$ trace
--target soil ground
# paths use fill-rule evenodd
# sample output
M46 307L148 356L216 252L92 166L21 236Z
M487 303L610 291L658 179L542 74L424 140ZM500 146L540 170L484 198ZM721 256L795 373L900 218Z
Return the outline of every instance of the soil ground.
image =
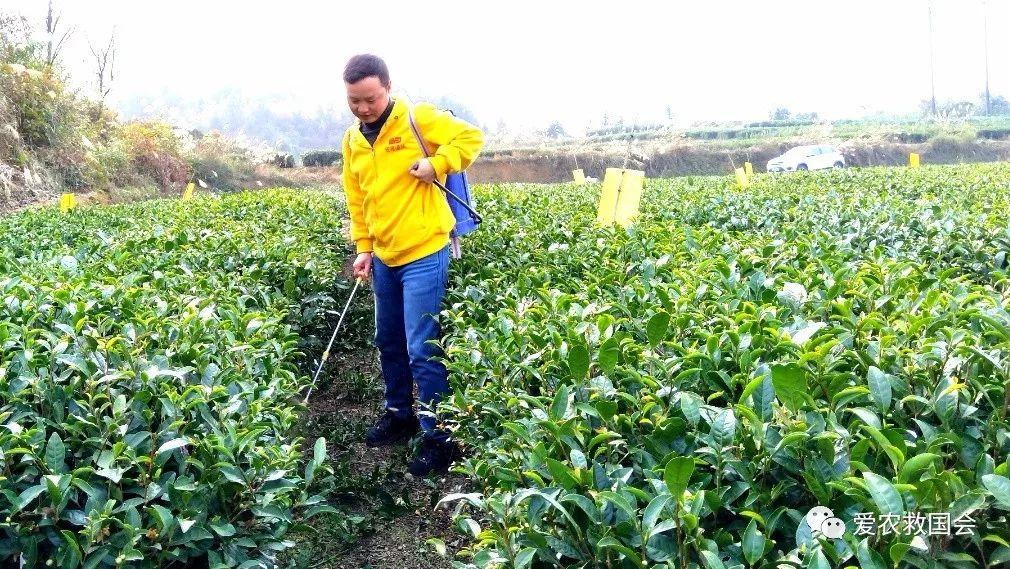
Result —
M318 516L309 522L309 527L290 536L297 544L287 565L301 568L382 569L449 569L455 552L467 545L466 539L453 527L451 510L436 507L439 500L448 493L466 491L467 479L452 472L418 480L406 473L415 441L379 448L369 448L363 442L366 431L383 409L382 380L376 352L370 343L372 308L371 290L364 285L359 291L335 346L312 396L298 433L308 445L321 436L326 438L330 463L334 470L335 485L327 496L329 502L340 510L339 514ZM428 540L435 538L445 545L447 554L444 558Z

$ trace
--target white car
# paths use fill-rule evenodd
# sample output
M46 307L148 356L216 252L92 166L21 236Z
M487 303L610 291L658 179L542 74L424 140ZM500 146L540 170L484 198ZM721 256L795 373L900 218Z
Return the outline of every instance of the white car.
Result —
M773 172L828 169L833 168L844 168L846 165L844 156L834 147L822 145L806 145L793 148L782 155L772 159L767 164L766 168L768 172Z

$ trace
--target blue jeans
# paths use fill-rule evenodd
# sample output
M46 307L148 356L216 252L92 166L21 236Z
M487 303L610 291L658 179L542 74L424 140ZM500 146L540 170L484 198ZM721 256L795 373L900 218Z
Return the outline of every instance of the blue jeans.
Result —
M399 417L408 417L413 414L413 386L416 381L420 408L419 417L420 425L427 435L432 436L436 423L434 406L449 389L447 371L443 363L432 358L444 355L439 345L441 331L438 316L447 286L449 255L448 246L439 251L401 266L389 267L373 256L373 287L375 298L375 345L379 351L381 369L385 385L385 407Z

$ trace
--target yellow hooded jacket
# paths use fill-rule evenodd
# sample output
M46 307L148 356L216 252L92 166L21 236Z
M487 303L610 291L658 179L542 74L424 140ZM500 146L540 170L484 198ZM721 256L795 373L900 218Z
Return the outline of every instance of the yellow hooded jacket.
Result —
M351 224L351 237L358 253L372 252L387 266L400 266L433 253L446 246L455 220L444 193L436 186L413 177L409 172L410 167L424 156L410 128L407 102L402 98L396 98L391 113L382 127L374 144L370 145L360 130L360 121L356 121L346 132L343 139L343 180ZM483 146L483 135L478 128L430 104L420 103L413 107L414 120L428 147L431 163L439 180L444 183L447 173L462 171L472 163Z

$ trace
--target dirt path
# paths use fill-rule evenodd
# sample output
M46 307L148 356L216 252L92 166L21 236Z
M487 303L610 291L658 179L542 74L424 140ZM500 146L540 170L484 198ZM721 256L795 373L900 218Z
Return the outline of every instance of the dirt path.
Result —
M309 523L312 530L295 532L293 538L298 543L289 566L301 568L394 569L449 569L453 554L466 544L466 539L452 526L451 511L435 506L445 494L462 491L467 482L464 477L451 473L429 479L415 479L406 472L412 451L409 443L372 450L363 443L365 433L382 410L382 381L375 350L363 335L371 332L367 324L371 321L371 290L362 289L352 311L358 318L351 320L350 334L358 336L345 339L346 346L333 348L334 357L327 364L300 430L307 445L320 436L326 437L330 462L335 472L334 486L327 496L330 503L340 510L339 514L318 516ZM448 551L447 557L438 556L433 545L427 543L432 537L443 541Z

